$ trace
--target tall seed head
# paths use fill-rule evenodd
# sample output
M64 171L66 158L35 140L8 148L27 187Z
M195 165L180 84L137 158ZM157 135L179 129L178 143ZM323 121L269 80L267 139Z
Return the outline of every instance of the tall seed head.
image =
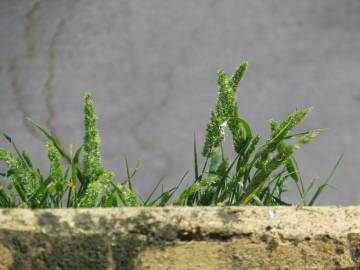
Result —
M85 127L84 146L85 155L84 164L84 173L85 177L88 182L96 181L98 177L102 174L104 170L101 165L100 148L101 139L100 141L99 131L97 127L97 115L94 109L92 94L88 92L85 94L85 103L84 112L85 116L84 123Z
M236 71L232 77L232 81L234 90L235 92L244 74L248 67L248 63L249 62L245 61L241 63L239 67Z
M205 144L204 142L203 152L202 152L204 156L209 156L210 152L211 153L212 149L218 147L224 139L225 137L224 131L224 127L223 125L224 121L223 117L218 116L214 111L213 113L212 111L210 120L208 124L207 123L206 131Z
M50 174L52 178L56 184L57 189L61 189L62 186L64 181L63 177L61 160L61 156L59 152L52 141L48 141L47 145L48 151L48 157L50 164Z
M224 139L224 123L227 123L233 138L233 144L236 152L240 152L244 143L243 133L241 128L242 124L239 114L236 93L236 89L243 75L247 68L247 62L243 62L231 78L223 69L219 69L217 73L218 77L218 85L219 91L216 104L215 112L212 112L211 117L206 129L206 137L202 155L207 156L210 154L211 150L219 146Z

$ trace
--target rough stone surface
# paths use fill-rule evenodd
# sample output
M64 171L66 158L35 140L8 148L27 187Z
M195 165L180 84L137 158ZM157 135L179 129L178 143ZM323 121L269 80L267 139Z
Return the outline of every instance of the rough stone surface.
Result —
M148 194L162 176L166 175L166 188L175 186L183 174L193 166L192 148L194 131L201 147L205 124L214 105L217 93L216 70L222 66L231 73L242 59L250 61L249 70L240 86L239 99L241 115L253 123L256 133L269 134L268 118L282 119L295 108L314 105L314 113L304 123L303 128L330 128L311 145L299 151L300 166L307 181L318 175L321 181L328 175L340 154L346 152L343 161L331 183L339 190L329 190L319 198L322 204L360 204L359 177L360 144L356 142L360 136L360 63L360 0L304 0L291 2L280 0L183 0L179 1L143 0L0 0L0 129L14 136L19 145L28 150L38 166L47 168L47 160L44 138L24 121L25 117L30 117L54 131L67 149L70 142L80 147L82 136L82 96L85 91L93 91L99 115L105 165L117 171L120 180L124 175L123 156L127 155L132 166L138 158L142 161L134 185L143 194ZM290 196L297 199L297 189L290 187ZM5 140L0 139L0 145L7 145ZM189 176L184 182L191 181Z
M169 269L179 270L204 269L215 270L230 269L296 269L340 269L344 270L359 269L360 265L360 207L314 207L310 208L278 207L187 208L169 208L94 209L38 210L15 209L11 210L0 210L0 269L118 269L139 270L152 269L156 270Z

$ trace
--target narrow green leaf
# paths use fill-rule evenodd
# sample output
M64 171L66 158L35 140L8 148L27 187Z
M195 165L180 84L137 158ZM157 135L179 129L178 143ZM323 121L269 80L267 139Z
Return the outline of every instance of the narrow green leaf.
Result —
M81 154L82 148L82 146L77 149L77 150L71 162L71 182L68 194L67 205L70 206L76 206L77 204L77 189L76 191L77 185L77 179L79 179L81 185L85 184L84 183L82 176L79 169L79 162ZM72 195L73 196L73 200L71 202L71 200Z
M9 198L1 185L0 186L0 207L4 208L8 208L11 207L11 202L10 198Z
M127 179L130 190L133 190L131 180L131 176L129 167L127 158L125 155L124 160L125 158L126 171L127 175Z
M164 176L162 177L161 177L155 186L146 199L144 203L145 206L150 200L155 192L158 188L161 183L162 183L165 178Z
M71 164L71 160L70 156L69 156L61 145L60 142L45 129L43 128L31 119L29 118L26 119L31 123L31 124L37 128L46 136L48 140L52 141L57 149L65 160L70 164Z
M31 160L28 154L24 149L22 152L22 156L26 163L29 168L33 169L33 165Z
M1 133L12 146L14 149L21 163L25 166L27 166L27 164L23 157L23 156L20 151L17 147L15 141L8 135L3 132L1 132Z
M328 183L333 176L341 161L343 157L344 153L343 152L337 161L335 165L331 171L329 175L326 179L324 183L318 188L310 201L308 205L311 206L314 204L318 197L326 186L328 186Z
M196 136L194 132L194 141L193 145L194 157L194 166L195 176L195 180L196 182L199 178L198 163L197 151L196 140Z
M295 157L291 156L286 160L286 166L287 170L289 173L290 177L294 179L297 182L299 182L301 178L297 162L296 161Z

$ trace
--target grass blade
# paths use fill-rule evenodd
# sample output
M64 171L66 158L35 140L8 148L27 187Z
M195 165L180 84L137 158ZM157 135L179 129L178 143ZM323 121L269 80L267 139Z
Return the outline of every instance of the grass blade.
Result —
M172 188L169 190L164 192L162 191L160 195L155 200L151 202L151 206L152 205L157 201L160 199L162 199L161 200L158 206L164 206L170 199L173 195L178 189L189 172L190 171L186 171L185 173L180 180L176 187Z
M311 206L313 205L318 197L326 186L328 186L328 183L334 174L341 161L343 157L344 153L343 152L337 161L335 165L331 171L329 175L326 179L324 183L318 188L310 201L308 205Z
M147 204L150 200L155 192L158 188L165 178L164 176L162 177L161 177L155 186L146 199L144 203L145 207Z
M30 123L41 131L47 138L47 139L52 141L64 159L70 164L71 164L71 160L70 156L69 156L61 145L59 141L53 136L47 130L43 128L31 119L29 118L26 119L30 122Z
M24 166L28 166L26 162L23 157L23 156L17 147L15 141L8 135L3 132L1 132L1 133L12 146L14 149L20 161Z
M199 178L198 163L197 149L196 142L196 136L194 132L194 142L193 146L194 156L194 166L195 180L196 182Z

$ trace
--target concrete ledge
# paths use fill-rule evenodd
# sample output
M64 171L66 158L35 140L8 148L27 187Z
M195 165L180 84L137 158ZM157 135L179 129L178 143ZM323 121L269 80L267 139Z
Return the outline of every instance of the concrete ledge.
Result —
M280 269L360 269L360 207L315 207L298 209L291 207L242 207L220 208L169 208L90 209L63 209L30 210L22 209L0 210L0 269L154 269L158 270L167 269L181 270L196 269Z

